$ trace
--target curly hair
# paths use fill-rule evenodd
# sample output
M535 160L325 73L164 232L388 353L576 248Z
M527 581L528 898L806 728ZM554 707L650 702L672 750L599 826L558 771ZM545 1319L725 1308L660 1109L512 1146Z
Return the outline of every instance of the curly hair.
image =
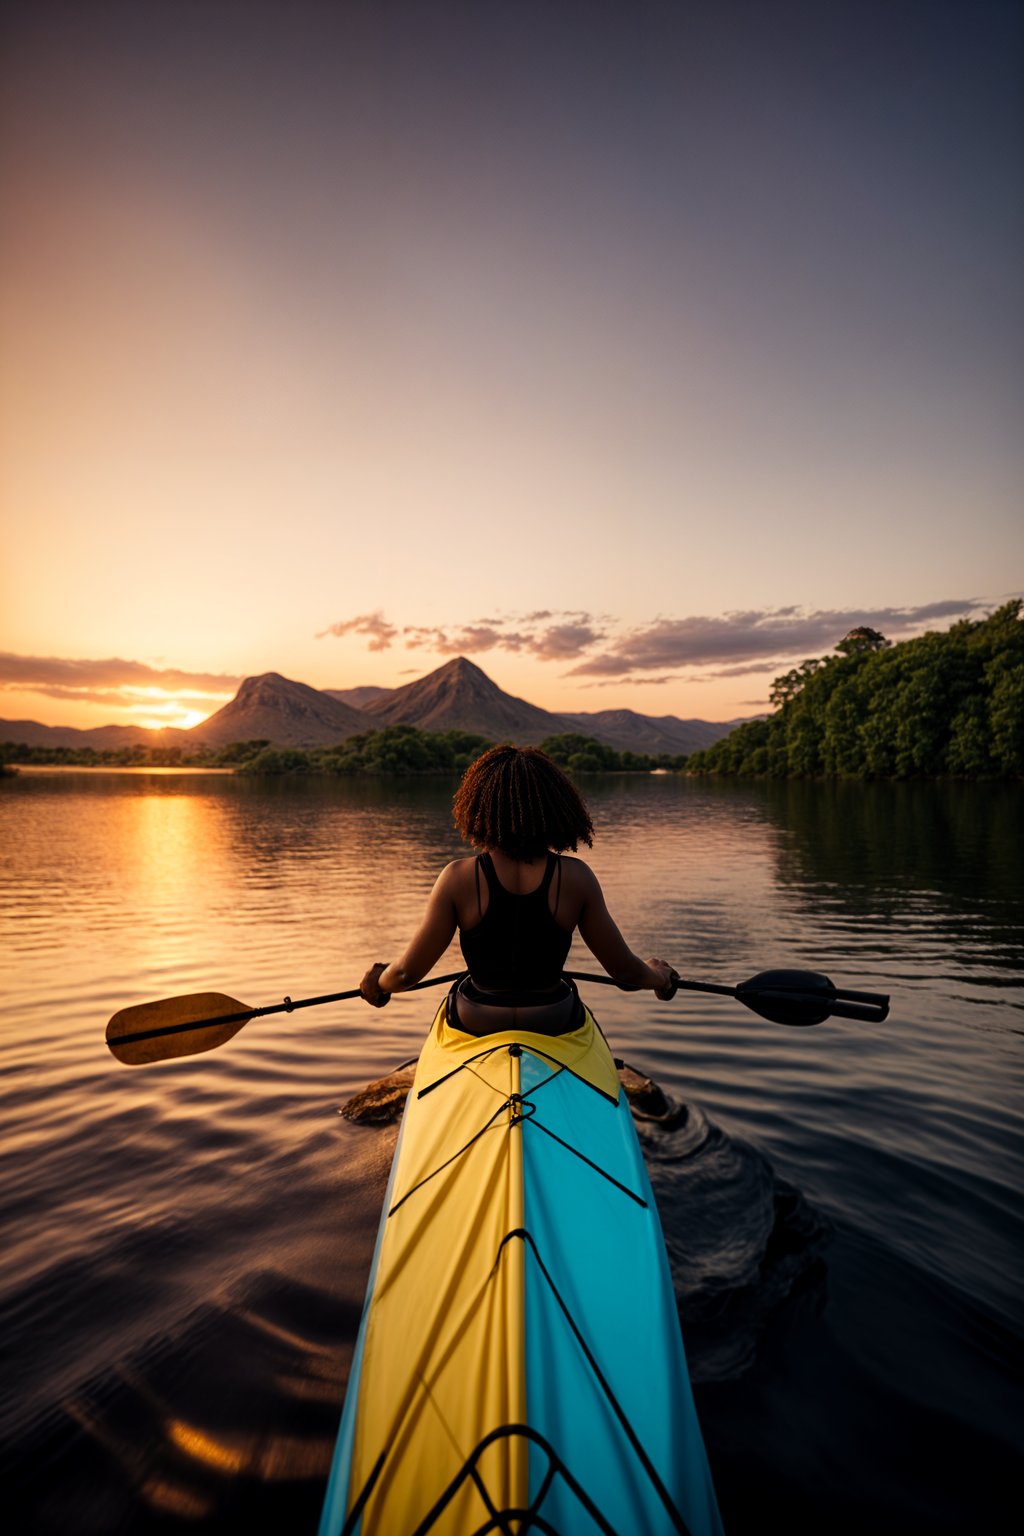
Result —
M518 861L529 861L551 851L575 850L581 841L591 847L595 830L585 803L568 777L550 757L538 749L503 745L492 748L475 760L466 771L452 804L456 829L476 847L495 849Z

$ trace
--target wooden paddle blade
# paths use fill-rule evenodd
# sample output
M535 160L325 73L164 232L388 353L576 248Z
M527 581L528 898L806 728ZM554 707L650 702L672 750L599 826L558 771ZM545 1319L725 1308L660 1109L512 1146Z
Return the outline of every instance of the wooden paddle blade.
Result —
M776 1023L800 1027L821 1023L832 1014L837 991L828 978L822 974L791 970L773 970L761 973L736 987L736 997L758 1015Z
M107 1026L106 1042L118 1061L132 1065L145 1064L187 1056L215 1049L237 1034L255 1011L239 1001L221 993L205 992L131 1006L114 1013Z

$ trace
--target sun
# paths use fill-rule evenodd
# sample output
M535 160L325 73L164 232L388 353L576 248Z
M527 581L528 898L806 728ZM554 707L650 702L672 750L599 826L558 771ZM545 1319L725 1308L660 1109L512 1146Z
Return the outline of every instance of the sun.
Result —
M145 719L138 722L144 727L155 731L171 727L187 730L198 724L208 716L206 712L182 705L169 704L164 707L163 719Z
M134 700L130 707L137 718L137 723L147 729L156 731L165 729L169 727L184 730L190 729L208 717L211 709L217 707L221 700L211 700L205 709L196 707L194 693L177 695L156 687L132 689Z

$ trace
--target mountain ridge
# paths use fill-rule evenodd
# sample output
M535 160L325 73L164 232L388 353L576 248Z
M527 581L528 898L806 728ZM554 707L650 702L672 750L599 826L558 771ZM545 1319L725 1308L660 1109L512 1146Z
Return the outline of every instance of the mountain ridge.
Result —
M530 745L572 728L566 717L546 710L504 692L478 666L462 657L457 657L423 677L368 702L363 709L381 725L409 724L423 730L463 729L494 739L513 737L521 744Z
M685 721L671 715L647 716L631 710L608 710L591 713L549 711L503 691L477 664L458 656L423 677L390 690L371 685L345 690L318 689L274 672L245 677L233 699L189 730L169 727L156 731L130 724L85 728L46 726L34 721L0 721L0 741L39 747L92 747L98 750L138 745L222 748L238 741L264 739L275 746L305 748L334 745L362 732L404 723L426 731L465 730L492 740L514 740L523 745L535 745L550 735L587 734L611 747L647 753L687 753L713 744L740 722Z
M306 748L334 744L368 728L363 712L321 690L271 672L243 679L233 700L186 733L193 741L217 748L239 741L265 738L274 745Z
M649 716L627 708L587 713L578 712L565 716L574 730L593 737L618 750L627 750L654 755L661 753L688 753L712 745L741 722L710 722L699 719L683 719L671 715Z

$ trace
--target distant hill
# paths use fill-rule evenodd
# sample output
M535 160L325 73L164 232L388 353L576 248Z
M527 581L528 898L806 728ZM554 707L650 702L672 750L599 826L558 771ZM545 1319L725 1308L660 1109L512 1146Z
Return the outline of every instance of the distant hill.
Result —
M266 739L275 745L303 748L332 745L373 726L362 712L320 690L272 672L243 680L234 699L185 734L192 745L203 744L212 748L220 748L237 741Z
M362 685L353 688L345 689L326 689L322 691L331 697L358 709L364 709L371 700L375 700L385 695L390 695L395 690L375 685Z
M454 729L473 731L495 740L513 739L521 744L535 744L546 737L572 728L567 717L549 712L504 692L478 666L459 656L424 677L367 703L364 711L379 724L408 724L427 731Z
M97 751L112 750L143 745L167 747L187 744L190 738L188 732L170 727L158 730L134 725L111 725L84 729L67 726L48 726L32 720L0 720L0 740L34 747L53 748L89 748Z
M98 750L144 745L148 746L219 749L239 741L266 740L275 746L305 748L334 745L357 734L395 724L408 724L425 731L466 730L493 740L535 744L555 734L582 733L616 749L653 754L683 754L711 746L740 723L682 720L670 715L650 717L631 710L608 710L591 713L554 713L504 692L476 665L460 656L413 682L391 690L370 684L345 690L320 690L272 672L245 679L230 702L190 730L169 728L155 732L136 725L115 725L86 729L46 726L33 721L0 721L0 740L40 747L91 747Z
M684 720L671 715L652 717L627 709L567 714L563 718L571 722L574 729L617 749L652 755L689 753L711 746L741 722L709 722L697 719Z

